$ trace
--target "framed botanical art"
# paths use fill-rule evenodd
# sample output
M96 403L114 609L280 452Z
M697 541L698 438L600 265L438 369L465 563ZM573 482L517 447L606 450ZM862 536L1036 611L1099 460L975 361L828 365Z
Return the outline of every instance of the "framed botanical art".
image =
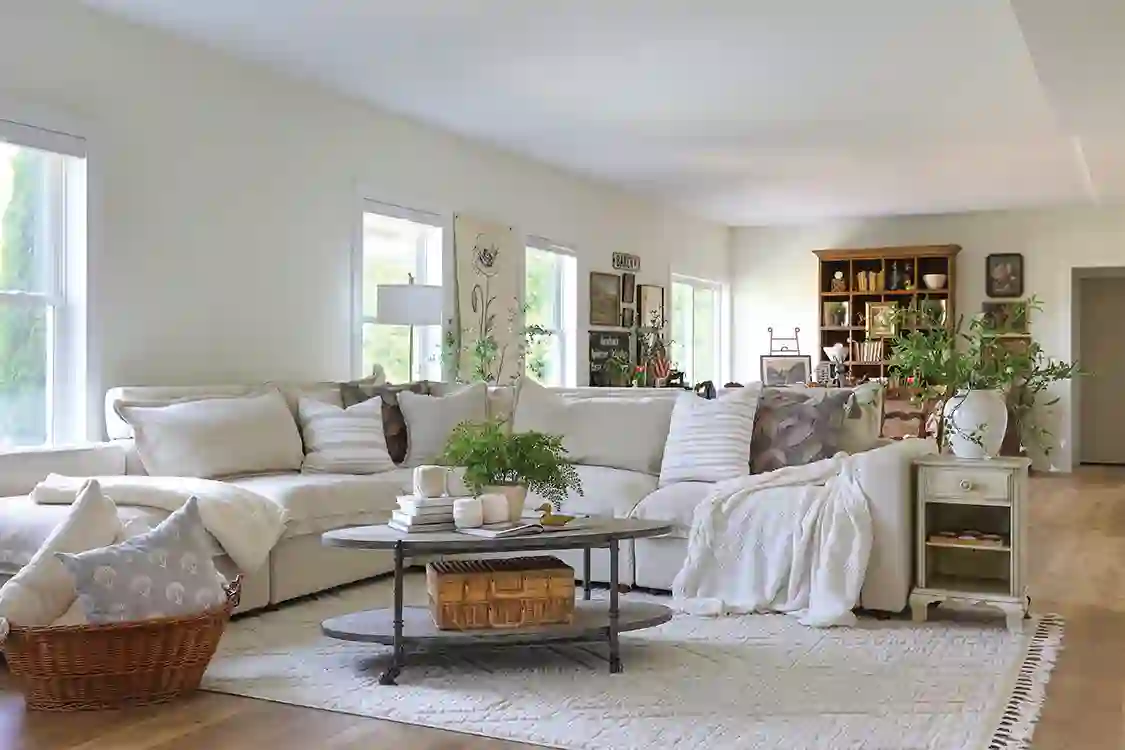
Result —
M871 337L891 338L897 334L897 305L892 302L868 302L866 306L866 333Z
M762 355L760 359L760 373L762 385L771 386L779 386L803 384L810 381L812 368L810 355Z
M637 314L638 318L637 322L639 326L646 327L652 326L655 322L662 327L665 320L664 303L664 287L655 285L637 285L639 304Z
M1022 254L1016 253L989 254L986 259L986 292L989 297L1004 298L1014 298L1021 297L1024 292L1024 263Z
M982 302L983 324L990 332L1001 335L1026 335L1029 329L1028 306L1025 302Z
M590 272L590 326L620 326L620 301L621 283L619 275L610 273Z

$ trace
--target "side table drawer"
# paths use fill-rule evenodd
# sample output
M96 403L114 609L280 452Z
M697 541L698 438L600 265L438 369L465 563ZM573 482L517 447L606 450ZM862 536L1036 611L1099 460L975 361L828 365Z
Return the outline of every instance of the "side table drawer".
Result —
M925 496L941 498L979 498L1002 501L1011 499L1011 472L1001 469L994 470L974 467L925 467L922 471L922 490Z

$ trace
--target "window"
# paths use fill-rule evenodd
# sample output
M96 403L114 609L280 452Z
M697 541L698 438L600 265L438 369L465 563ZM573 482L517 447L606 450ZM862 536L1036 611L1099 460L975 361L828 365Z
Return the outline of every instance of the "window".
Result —
M527 306L525 324L541 326L553 334L539 340L528 353L526 371L545 385L562 386L574 386L576 381L576 307L577 286L576 260L569 252L544 240L533 239L526 250L525 298Z
M684 371L687 382L693 384L709 380L722 385L722 338L721 285L714 282L674 275L672 287L672 356L675 366Z
M85 359L81 304L85 263L86 210L85 142L81 139L0 119L0 448L76 441L85 438Z
M441 325L415 326L414 333L413 371L410 372L410 330L409 326L380 324L376 319L378 286L382 284L407 284L412 279L417 284L441 286L443 231L437 216L367 201L363 217L362 254L362 372L369 375L376 364L383 366L388 382L403 383L421 379L441 380Z

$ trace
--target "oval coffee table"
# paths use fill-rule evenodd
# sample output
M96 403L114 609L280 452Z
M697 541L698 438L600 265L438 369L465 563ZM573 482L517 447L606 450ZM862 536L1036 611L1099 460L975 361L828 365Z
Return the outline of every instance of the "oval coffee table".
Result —
M329 619L322 623L323 634L344 640L385 644L393 647L393 664L380 675L379 684L393 685L405 665L406 648L440 648L456 645L532 644L565 641L576 642L607 641L610 673L622 671L618 633L657 626L671 619L672 609L655 603L619 603L618 580L618 557L620 540L667 535L672 529L670 524L631 519L587 518L577 520L574 527L528 535L496 539L485 539L455 532L401 533L385 525L344 528L322 534L324 546L394 551L394 608L369 610ZM545 550L583 549L583 601L577 602L573 623L506 630L438 631L427 607L403 607L404 559L421 555ZM608 547L610 556L609 604L591 601L590 576L591 548Z

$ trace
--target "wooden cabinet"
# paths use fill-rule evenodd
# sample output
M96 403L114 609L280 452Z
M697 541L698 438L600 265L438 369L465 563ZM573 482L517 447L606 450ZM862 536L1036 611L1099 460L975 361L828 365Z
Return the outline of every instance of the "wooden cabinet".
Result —
M890 340L895 334L880 326L887 308L913 307L930 315L918 317L915 326L925 325L936 316L948 326L955 321L954 293L956 277L955 260L961 247L954 245L935 245L854 249L828 249L814 251L819 260L818 277L818 294L819 346L815 356L820 360L827 360L822 349L842 342L847 350L847 375L853 382L888 377L887 362L890 357Z

